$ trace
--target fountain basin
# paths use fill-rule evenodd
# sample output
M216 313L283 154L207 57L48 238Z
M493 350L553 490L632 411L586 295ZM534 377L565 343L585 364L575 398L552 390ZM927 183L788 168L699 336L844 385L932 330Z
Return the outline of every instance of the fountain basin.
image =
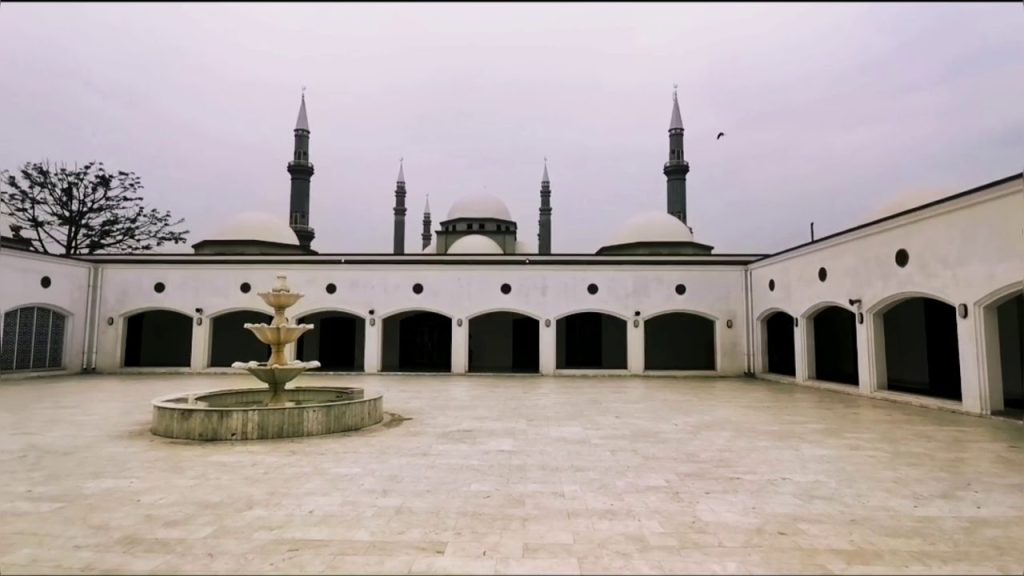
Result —
M253 332L262 343L274 346L289 344L296 341L302 334L310 330L314 329L314 325L310 324L292 325L281 325L277 326L264 324L257 324L245 323L243 327Z
M273 365L269 366L265 363L252 362L234 362L231 367L237 369L244 369L261 381L273 387L282 386L294 379L304 371L321 367L319 361L303 362L296 361L281 365Z
M205 441L273 439L321 435L356 430L377 424L383 420L383 397L379 394L366 396L362 388L334 387L298 387L287 391L287 403L280 405L265 406L272 392L264 388L226 389L172 395L154 399L151 432L155 435L170 438Z

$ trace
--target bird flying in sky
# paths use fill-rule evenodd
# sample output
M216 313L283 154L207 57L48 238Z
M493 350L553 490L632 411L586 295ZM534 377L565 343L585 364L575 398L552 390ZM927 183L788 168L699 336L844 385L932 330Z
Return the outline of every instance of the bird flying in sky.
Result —
M716 137L716 140L718 140L722 138L726 134L723 132L719 132Z

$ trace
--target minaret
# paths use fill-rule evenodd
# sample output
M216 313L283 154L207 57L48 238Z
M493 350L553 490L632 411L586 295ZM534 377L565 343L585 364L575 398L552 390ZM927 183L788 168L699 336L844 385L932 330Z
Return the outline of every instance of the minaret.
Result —
M669 130L670 152L668 161L665 165L663 172L667 178L667 212L685 224L687 220L686 211L686 177L689 171L689 164L684 160L683 141L684 130L680 113L676 90L673 90L673 107Z
M429 201L429 193L426 197L426 201L423 218L423 228L421 236L422 242L422 249L426 249L431 243L432 238L431 225L431 215Z
M544 164L544 169L540 188L541 203L539 213L538 254L551 254L551 215L550 196L551 192L547 166L547 160L545 157Z
M291 177L290 210L289 224L303 248L309 249L315 236L313 228L309 226L309 207L310 183L314 170L313 164L309 161L309 136L310 132L308 123L303 88L303 93L296 125L294 131L294 145L293 160L288 163L287 170Z
M394 210L394 246L393 250L394 254L404 254L405 232L405 219L406 211L405 202L406 192L404 172L404 164L403 159L400 159L400 168L397 179L395 194L396 199Z

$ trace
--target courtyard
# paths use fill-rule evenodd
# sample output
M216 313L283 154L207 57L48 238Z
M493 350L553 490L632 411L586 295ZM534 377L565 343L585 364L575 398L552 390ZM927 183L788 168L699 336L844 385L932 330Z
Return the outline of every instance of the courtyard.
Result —
M700 378L465 376L304 376L299 383L356 386L384 394L385 422L362 431L295 440L205 443L170 440L150 435L150 399L170 393L252 385L249 375L146 375L33 378L0 382L0 573L37 573L616 574L629 573L1022 573L1024 566L1024 428L1019 423L969 416L788 384L744 379Z

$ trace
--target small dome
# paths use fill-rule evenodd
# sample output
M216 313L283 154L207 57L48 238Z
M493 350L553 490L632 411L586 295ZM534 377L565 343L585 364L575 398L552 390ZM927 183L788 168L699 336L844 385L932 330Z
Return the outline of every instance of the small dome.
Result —
M464 197L457 200L451 207L447 215L448 220L459 218L491 218L512 221L509 210L503 201L494 196L482 194Z
M636 215L626 221L616 236L608 245L614 245L647 242L694 242L693 236L688 226L672 216L664 212L648 212Z
M515 244L515 254L536 254L537 252L536 246L526 241L522 240L518 240Z
M238 214L213 234L209 236L204 240L253 240L283 244L298 245L298 240L294 232L285 221L270 214L261 212L247 212Z
M452 244L447 251L448 254L502 254L504 253L500 246L493 240L485 236L475 234L462 237Z

